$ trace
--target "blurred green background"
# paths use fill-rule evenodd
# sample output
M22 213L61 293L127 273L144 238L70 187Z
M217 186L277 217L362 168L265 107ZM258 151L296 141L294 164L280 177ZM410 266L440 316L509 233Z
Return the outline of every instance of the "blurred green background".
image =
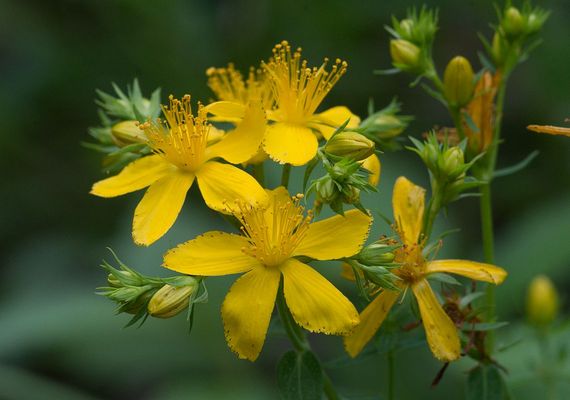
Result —
M223 221L192 196L173 230L151 248L137 248L130 239L132 212L142 193L106 200L88 195L91 184L102 177L99 155L80 146L88 138L87 127L98 124L94 95L96 87L110 93L112 81L123 87L137 76L146 95L160 85L165 95L191 93L195 99L207 100L212 96L206 85L205 69L232 61L243 70L269 56L273 45L284 38L301 47L312 64L318 64L324 56L346 58L350 69L326 100L327 105L344 104L363 117L370 96L382 107L397 95L406 113L417 116L406 134L417 136L434 125L450 124L446 111L421 90L409 88L410 76L373 76L372 69L389 68L388 35L383 28L393 14L403 16L408 6L423 4L409 0L361 1L172 1L159 2L127 0L1 0L0 5L0 171L0 399L277 399L274 365L289 344L282 337L269 337L262 355L256 364L238 360L225 345L219 311L221 301L234 277L209 280L210 302L198 308L194 330L189 337L183 315L171 320L149 320L142 329L121 329L129 317L113 315L113 304L93 292L106 281L99 261L112 258L105 248L110 245L127 264L151 274L162 275L161 256L165 250L211 228L225 228ZM531 123L562 125L570 113L570 7L565 0L540 1L539 5L553 10L542 36L545 42L515 72L509 85L500 166L512 165L537 148L541 154L526 171L495 181L497 262L511 273L506 283L497 291L500 316L512 323L499 332L499 344L521 339L523 343L498 356L507 367L515 398L542 398L543 389L530 372L539 354L530 331L524 325L524 294L529 280L540 271L553 277L564 299L570 284L570 139L530 134L524 127ZM465 54L479 68L476 53L481 48L476 33L490 35L489 23L496 21L492 1L433 1L425 3L440 8L441 28L436 39L435 56L441 71L452 55ZM397 398L463 398L466 373L473 365L468 361L454 363L437 389L429 385L440 367L424 346L397 354ZM454 204L437 228L461 227L461 232L446 241L442 256L481 259L477 201L471 198ZM351 366L329 370L341 393L358 398L370 398L386 392L386 357L380 355ZM428 180L417 157L409 151L382 155L383 173L379 194L365 198L365 205L390 215L391 188L396 177L403 174L426 186ZM342 355L340 338L312 336L311 340L326 362ZM338 267L317 267L345 291L355 293L352 287L338 278ZM387 226L378 221L373 234L387 233ZM568 342L569 333L557 332L558 343ZM560 393L570 393L570 385L559 385Z

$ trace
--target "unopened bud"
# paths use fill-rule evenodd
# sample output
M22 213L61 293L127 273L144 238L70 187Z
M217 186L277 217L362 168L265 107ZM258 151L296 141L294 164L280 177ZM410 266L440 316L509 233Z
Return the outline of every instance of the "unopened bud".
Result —
M174 316L188 308L190 295L196 290L197 286L196 284L192 284L183 286L174 286L166 284L153 295L147 307L148 311L150 315L159 318L169 318Z
M325 151L330 154L341 157L348 157L357 161L365 159L374 153L375 147L374 142L359 133L353 132L342 132L335 135L329 140L325 146Z
M419 47L406 40L400 39L395 39L390 41L390 53L395 67L407 70L418 70L420 66L420 55L421 51Z
M316 187L315 187L317 195L317 199L322 203L328 204L335 200L337 196L336 187L334 183L331 178L327 176L326 178L321 179L316 182Z
M519 36L524 32L525 28L525 23L523 18L520 12L517 8L513 7L509 7L506 11L503 20L502 26L505 33L508 37L515 38Z
M146 137L142 129L140 129L138 121L133 121L129 120L120 122L114 125L111 130L112 137L116 145L120 147L125 147L125 146L137 143L146 143Z
M467 104L472 98L474 87L474 75L472 67L469 61L465 58L461 56L457 56L450 61L447 66L444 75L444 90L446 99L452 104L461 107Z
M358 261L365 265L372 266L376 266L388 264L392 262L395 257L394 253L390 252L391 247L386 244L382 243L374 243L365 247L364 247L358 255Z
M541 327L548 325L554 321L558 313L559 303L558 294L554 286L549 278L543 275L539 275L533 279L528 289L527 296L527 315L528 319L533 325Z
M457 174L460 167L464 165L464 154L460 147L454 146L447 149L443 155L442 162L440 168L441 172L449 177L453 179ZM458 173L463 173L461 171Z
M414 23L412 19L407 18L400 21L401 36L407 39L408 39L412 38L413 34Z
M406 125L397 117L393 115L389 114L381 114L374 120L374 124L380 126L386 126L386 129L378 129L377 136L382 139L390 139L396 137L404 131Z
M353 186L349 186L348 191L348 193L345 193L343 199L345 203L350 204L354 204L359 202L360 200L360 189L357 188Z
M527 33L532 34L538 32L542 27L547 18L548 14L542 14L540 15L534 12L532 12L528 15L527 19L526 26Z
M427 142L422 151L421 157L428 168L434 173L436 173L438 169L439 149L435 144Z

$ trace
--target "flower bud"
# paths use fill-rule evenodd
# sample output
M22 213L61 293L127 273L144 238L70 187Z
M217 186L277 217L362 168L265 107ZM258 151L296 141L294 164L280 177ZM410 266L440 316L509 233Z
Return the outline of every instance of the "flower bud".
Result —
M404 131L406 124L402 122L399 118L394 115L388 114L381 114L374 120L374 124L380 126L386 126L386 129L378 129L377 136L382 139L390 139L396 137Z
M360 200L360 189L357 188L353 186L349 186L348 189L347 193L344 193L343 199L345 203L350 204L354 204L359 202Z
M372 266L376 265L377 266L391 263L395 257L394 253L389 251L392 247L384 243L373 243L365 247L364 247L358 255L358 260L361 264Z
M398 39L393 39L390 43L390 51L393 63L395 67L405 70L411 70L411 71L419 69L420 63L420 55L421 51L419 47L406 40Z
M472 67L469 61L465 58L461 56L457 56L450 61L447 66L444 75L444 91L446 99L452 104L461 107L467 104L472 98L474 87L474 75Z
M354 132L342 132L335 135L329 140L325 146L325 151L330 154L341 157L347 157L357 161L365 159L374 153L375 147L373 142L361 134Z
M497 66L501 66L504 62L505 50L505 45L501 36L498 32L495 32L492 40L491 49L491 54L494 62Z
M554 321L558 313L559 301L557 292L550 279L543 275L539 275L532 280L527 293L527 317L531 324L541 327L547 326Z
M318 201L328 204L335 200L337 196L334 183L330 177L326 177L326 178L318 180L315 187Z
M412 19L408 18L407 18L400 21L400 36L406 39L409 39L413 37L413 33L414 23Z
M525 28L525 23L523 18L520 12L517 8L513 7L509 7L506 11L503 20L502 26L505 33L508 37L515 38L519 36L524 32Z
M439 150L437 146L433 143L427 142L422 151L421 156L423 160L426 165L433 173L437 173L438 169Z
M122 147L133 144L138 143L146 143L146 137L142 129L140 129L138 121L129 120L127 121L123 121L116 124L112 127L111 132L113 140L117 146Z
M464 165L464 154L460 147L455 146L449 148L444 152L440 168L441 172L452 179L454 179L459 169L461 167ZM459 171L461 173L463 171Z
M532 34L538 32L542 27L548 16L548 13L542 13L532 12L527 16L526 26L526 30L528 34Z
M169 318L174 316L189 307L189 296L198 288L195 280L193 284L182 286L174 286L166 284L155 293L150 300L147 307L149 314L158 318Z

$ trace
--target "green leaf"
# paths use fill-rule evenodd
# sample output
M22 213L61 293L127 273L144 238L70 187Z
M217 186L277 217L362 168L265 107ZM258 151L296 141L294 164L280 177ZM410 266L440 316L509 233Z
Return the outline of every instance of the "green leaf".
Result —
M429 274L427 278L431 281L439 281L439 282L448 284L461 286L462 284L456 279L452 276L448 274L444 273L432 273L434 274Z
M278 386L282 400L316 400L322 398L323 390L323 374L321 366L315 355L309 351L298 353L294 351L289 351L283 356L278 365Z
M493 365L479 365L479 366L470 371L467 381L466 400L506 400L510 398L507 388L502 375L498 368Z
M495 178L507 176L517 173L525 168L539 155L539 151L535 150L535 151L531 152L527 157L518 163L512 166L506 168L500 169L494 172L493 177Z

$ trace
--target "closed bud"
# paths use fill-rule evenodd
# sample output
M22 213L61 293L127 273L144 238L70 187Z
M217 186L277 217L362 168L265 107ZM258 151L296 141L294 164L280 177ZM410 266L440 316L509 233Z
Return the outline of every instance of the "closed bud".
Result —
M364 247L358 255L358 261L365 265L372 266L376 266L388 264L394 261L395 255L390 250L393 248L383 243L374 243L365 247Z
M147 307L149 314L154 317L161 318L171 318L189 307L189 299L192 294L197 288L197 283L194 279L193 284L182 286L174 286L166 284L155 293L150 300Z
M378 130L376 133L377 136L382 139L390 139L400 135L404 130L407 125L394 115L388 114L381 114L374 120L374 124L379 126ZM385 129L381 129L380 126L385 126Z
M316 182L316 187L315 187L317 195L317 199L319 202L327 204L332 202L336 199L337 195L336 187L332 179L328 176L322 179L321 179Z
M427 142L422 151L421 156L423 160L426 165L432 172L437 174L438 170L439 150L437 146L433 143Z
M405 70L416 71L420 69L420 55L421 51L419 47L406 40L398 39L393 39L390 43L390 51L393 63L395 67Z
M544 327L552 323L556 318L558 313L559 303L558 294L554 286L549 278L543 275L539 275L533 279L528 289L527 296L527 317L530 323L538 327Z
M504 31L507 36L511 38L515 38L519 36L524 33L525 27L525 23L523 17L520 12L516 7L509 7L506 11L503 20L502 26Z
M401 29L400 33L401 37L405 38L406 39L410 39L413 37L413 33L414 23L412 19L407 18L400 21L400 29Z
M124 147L132 144L141 143L145 143L147 139L142 129L140 129L138 121L128 120L130 121L123 121L116 124L112 127L111 132L113 140L117 146Z
M330 154L341 157L347 157L358 161L366 158L373 154L375 149L374 142L359 133L353 132L342 132L335 135L329 140L325 146L325 151Z
M348 192L344 193L343 199L345 203L350 204L354 204L359 202L360 200L360 189L357 188L353 186L349 186L347 191Z
M107 279L107 281L110 287L117 288L121 287L122 285L119 279L118 279L112 274L108 274Z
M455 56L448 64L445 70L444 77L444 91L446 99L453 105L461 107L467 104L472 98L474 87L474 73L470 62L465 58L461 56Z
M453 179L459 174L463 172L458 169L464 165L464 154L460 147L455 146L449 148L444 152L440 169L442 173Z
M501 36L498 32L495 32L492 41L492 48L491 46L492 56L493 60L497 66L501 66L503 64L505 56L505 45Z

